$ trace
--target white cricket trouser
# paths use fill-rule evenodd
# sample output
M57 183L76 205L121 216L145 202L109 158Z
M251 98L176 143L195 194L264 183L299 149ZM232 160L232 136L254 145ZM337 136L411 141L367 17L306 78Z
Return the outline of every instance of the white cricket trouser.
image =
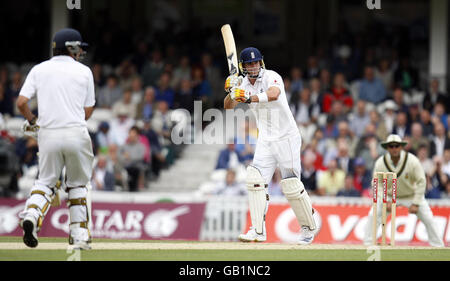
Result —
M27 201L25 209L19 216L23 218L28 215L32 216L41 224L43 219L48 211L51 197L53 193L53 189L60 177L63 168L66 167L66 185L68 189L68 197L75 200L86 197L88 191L86 187L92 175L93 163L94 158L90 136L86 127L70 127L72 128L52 129L40 128L38 135L39 157L39 175L31 191L31 195ZM76 205L70 208L71 218L71 222L83 222L87 221L88 211L85 205Z
M284 139L275 141L266 141L258 139L256 146L254 157L252 165L256 167L260 172L267 185L270 182L273 176L275 169L279 166L282 178L286 178L296 176L300 179L301 171L301 163L300 157L302 140L300 134L296 134L296 135L288 137Z
M443 247L444 244L437 231L436 225L433 220L433 214L431 209L427 201L423 199L419 206L417 214L418 219L422 221L425 226L428 236L428 241L431 246L438 247ZM367 218L367 223L365 228L364 237L364 244L368 245L372 243L372 229L373 209L371 208ZM382 208L382 200L378 200L377 207L377 237L381 236L381 231L380 224L381 226ZM397 206L404 206L408 207L412 204L412 200L407 200L397 199ZM387 237L390 237L391 231L390 227L386 229Z

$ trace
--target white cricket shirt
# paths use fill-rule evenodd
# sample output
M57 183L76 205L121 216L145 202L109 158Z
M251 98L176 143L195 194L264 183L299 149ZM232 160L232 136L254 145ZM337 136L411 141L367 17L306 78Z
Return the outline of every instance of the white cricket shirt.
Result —
M246 75L240 87L251 93L250 96L265 92L271 87L276 87L280 89L280 94L278 100L260 103L250 103L249 106L255 116L259 133L257 137L267 141L275 141L299 134L299 131L296 123L294 119L287 100L282 77L276 72L271 70L261 69L259 76L253 86Z
M19 94L29 99L37 95L38 111L38 115L37 124L42 128L62 128L82 126L86 126L84 107L93 107L95 104L95 95L93 77L90 68L76 61L69 56L56 56L48 60L43 62L33 67L29 73Z

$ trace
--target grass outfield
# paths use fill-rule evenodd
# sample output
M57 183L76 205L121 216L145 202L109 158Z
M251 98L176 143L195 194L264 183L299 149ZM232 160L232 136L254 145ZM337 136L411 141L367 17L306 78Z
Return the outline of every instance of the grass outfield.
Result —
M367 247L360 245L337 245L315 244L307 246L303 246L292 244L268 243L211 242L185 241L159 241L95 239L92 245L93 250L85 251L74 251L68 248L67 239L63 238L40 238L38 247L34 249L27 248L23 243L21 237L0 237L0 261L65 261L70 260L93 261L365 261L370 260L393 261L450 261L450 248L414 247L410 246L382 247Z

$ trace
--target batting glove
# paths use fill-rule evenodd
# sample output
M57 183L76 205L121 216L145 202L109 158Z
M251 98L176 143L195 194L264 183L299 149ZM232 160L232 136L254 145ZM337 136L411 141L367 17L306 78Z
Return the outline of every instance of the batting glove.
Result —
M225 82L225 87L224 87L226 92L230 92L233 87L239 87L242 83L243 77L241 76L232 75L228 76Z
M233 87L230 92L230 97L231 99L241 103L250 103L250 93L242 89L235 87Z
M37 134L39 130L40 127L35 123L36 121L34 120L33 119L31 123L27 120L25 120L22 127L22 132L23 130L24 135L32 137L36 139L37 139ZM32 123L34 124L31 124Z

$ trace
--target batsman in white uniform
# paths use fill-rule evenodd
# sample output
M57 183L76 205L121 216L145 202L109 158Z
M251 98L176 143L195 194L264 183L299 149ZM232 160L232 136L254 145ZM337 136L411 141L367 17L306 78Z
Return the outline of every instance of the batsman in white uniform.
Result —
M391 134L381 145L389 152L378 158L375 164L373 178L376 172L392 172L397 174L397 201L398 205L402 205L408 207L410 214L415 214L425 225L428 236L429 244L436 247L444 247L443 241L439 236L435 223L433 220L433 214L424 196L426 188L426 178L424 170L418 158L414 155L402 149L407 143L401 139L399 135ZM364 244L369 245L372 243L372 228L373 210L371 209L369 213L364 235ZM378 200L377 217L377 230L381 223L382 210L381 205L383 200ZM388 185L387 193L390 198L392 195L392 187ZM382 189L378 188L378 196L382 198ZM390 213L392 203L388 202L387 209Z
M232 109L239 103L247 103L255 115L259 133L253 161L247 168L246 184L248 189L249 207L252 225L248 233L239 235L239 240L246 242L261 242L266 241L265 217L269 204L268 185L278 165L282 174L281 188L292 208L302 229L297 243L305 245L312 243L318 228L311 201L303 184L300 179L301 165L300 161L301 137L298 128L288 105L282 77L274 71L265 69L263 58L259 50L250 46L240 53L239 66L244 77L229 76L225 83L225 90L229 92L224 101L224 109Z
M90 235L88 225L90 208L89 189L88 183L92 175L93 159L92 143L87 128L86 120L91 116L95 103L95 98L93 77L91 69L77 61L84 56L87 45L83 41L79 32L73 29L65 28L56 33L52 41L53 53L52 58L33 67L28 75L17 100L17 105L20 111L25 118L24 131L29 132L37 132L39 151L39 175L32 188L30 196L26 202L25 210L19 214L24 234L23 241L29 247L36 247L38 243L37 234L50 207L56 191L56 185L63 169L66 170L65 188L68 193L68 202L70 217L70 223L69 244L78 249L89 249ZM31 112L27 103L33 96L37 96L38 108L38 118Z

